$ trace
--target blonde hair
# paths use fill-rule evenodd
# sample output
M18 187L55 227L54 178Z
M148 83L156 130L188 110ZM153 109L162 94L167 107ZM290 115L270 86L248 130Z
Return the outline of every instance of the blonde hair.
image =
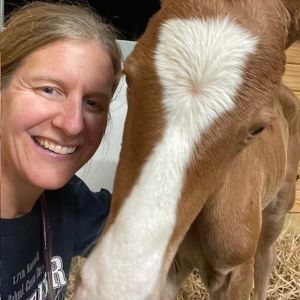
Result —
M121 72L121 57L120 50L116 41L116 33L114 28L110 25L104 22L92 9L87 6L61 3L41 2L37 1L24 6L12 13L0 35L1 67L1 89L4 89L8 84L13 74L26 56L38 48L45 45L60 39L88 40L93 39L97 40L104 46L111 58L113 66L115 78L113 88L114 93L119 81Z

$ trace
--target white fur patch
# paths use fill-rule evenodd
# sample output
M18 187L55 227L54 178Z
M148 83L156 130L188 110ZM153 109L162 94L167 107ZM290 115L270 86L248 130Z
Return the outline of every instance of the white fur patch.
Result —
M162 102L165 109L166 127L162 139L148 158L136 183L121 209L114 223L104 237L101 244L96 247L84 267L82 275L84 293L77 299L126 300L144 300L149 298L157 282L164 255L176 222L177 205L180 199L185 171L193 152L195 144L199 142L204 131L218 118L224 113L234 108L234 97L242 81L243 70L248 54L255 52L256 40L250 34L226 18L227 19L202 21L195 19L187 20L173 19L162 25L155 55L155 65L163 90Z

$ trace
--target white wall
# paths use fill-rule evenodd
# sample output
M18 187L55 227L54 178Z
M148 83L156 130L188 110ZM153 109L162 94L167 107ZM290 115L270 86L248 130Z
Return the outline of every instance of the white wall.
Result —
M109 120L107 130L100 146L95 154L89 162L77 172L77 175L84 180L91 190L98 191L102 187L112 191L114 177L121 147L121 142L125 118L127 110L126 91L126 81L122 77L113 99L110 108L111 119ZM123 59L125 59L135 46L135 42L131 41L119 40L118 42L122 51Z

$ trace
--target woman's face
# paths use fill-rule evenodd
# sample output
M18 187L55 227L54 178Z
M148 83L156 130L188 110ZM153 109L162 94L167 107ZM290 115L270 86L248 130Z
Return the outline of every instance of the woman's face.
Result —
M112 63L109 56L103 47L95 40L86 41L60 40L36 50L27 57L13 75L9 84L2 92L2 127L1 132L2 154L2 169L9 182L13 181L17 184L25 184L44 189L55 189L63 186L74 173L89 160L98 148L106 128L109 104L112 95L113 75Z

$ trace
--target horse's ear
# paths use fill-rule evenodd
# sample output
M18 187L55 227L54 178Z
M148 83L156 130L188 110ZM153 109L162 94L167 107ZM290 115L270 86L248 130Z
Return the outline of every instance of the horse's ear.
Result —
M295 42L295 41L300 39L300 0L282 0L283 3L287 10L289 15L288 34L287 40L286 47L287 48Z

